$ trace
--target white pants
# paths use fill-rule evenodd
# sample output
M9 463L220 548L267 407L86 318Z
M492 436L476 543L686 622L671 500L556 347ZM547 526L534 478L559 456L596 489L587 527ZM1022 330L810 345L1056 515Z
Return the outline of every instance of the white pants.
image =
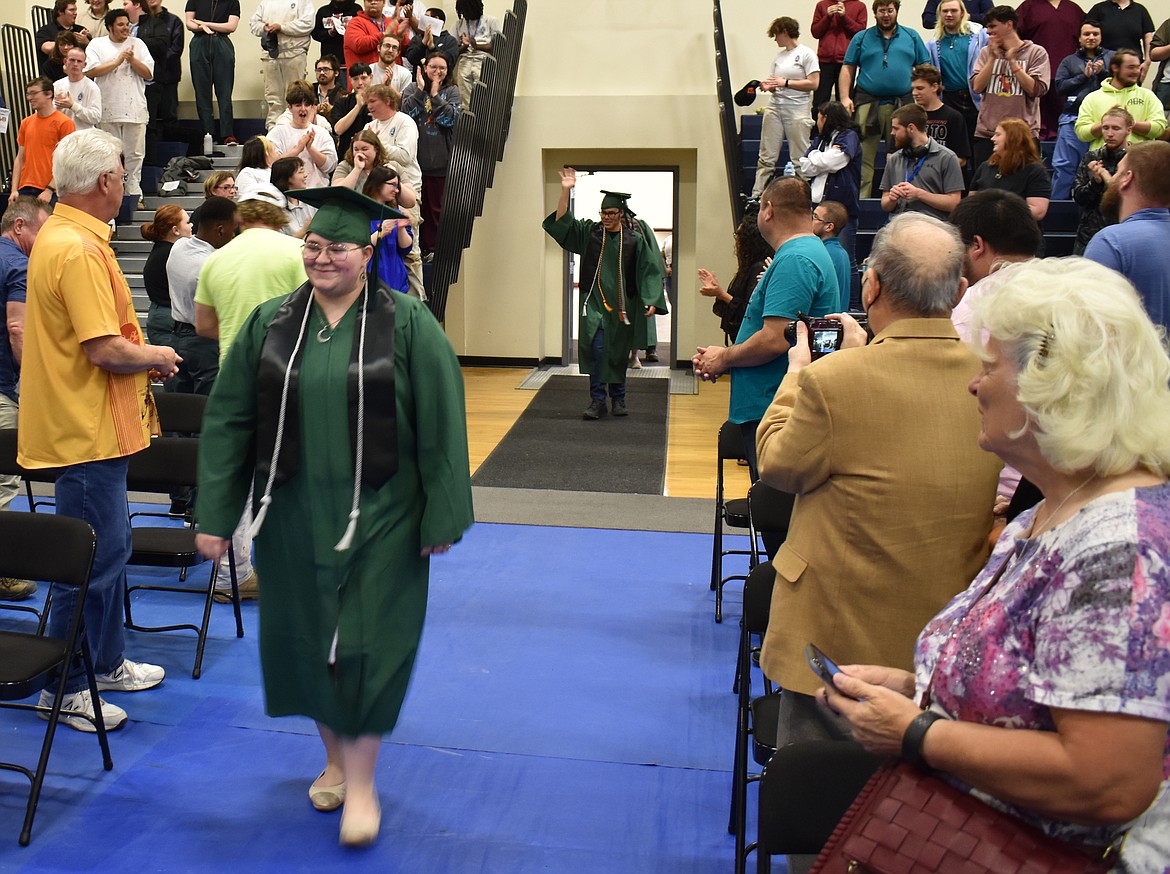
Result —
M795 166L799 167L799 159L808 151L812 121L807 104L785 107L778 109L769 104L764 111L756 180L753 189L753 197L759 197L772 176L784 141L788 140L790 158Z
M141 173L145 151L146 123L122 122L100 122L96 127L122 140L124 167L127 178L125 186L125 194L141 196Z
M483 56L470 57L463 55L457 59L454 75L454 79L460 90L463 110L470 107L472 93L475 85L482 77Z
M238 584L242 584L253 572L251 557L252 540L247 532L252 523L253 517L251 502L250 500L231 539L236 575ZM220 560L219 575L216 582L216 590L221 591L230 591L231 586L230 573L229 554L225 553Z
M277 117L283 113L286 108L286 94L288 86L295 81L306 79L306 53L285 58L262 58L261 65L265 101L267 110L265 126L268 131L275 125Z

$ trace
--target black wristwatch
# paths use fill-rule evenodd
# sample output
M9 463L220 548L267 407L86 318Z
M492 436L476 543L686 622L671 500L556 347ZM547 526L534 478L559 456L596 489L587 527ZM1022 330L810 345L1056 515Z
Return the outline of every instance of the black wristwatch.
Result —
M930 727L938 720L947 719L943 715L936 712L927 710L922 712L909 724L902 738L902 757L913 764L925 770L930 770L930 766L926 762L921 754L925 736Z

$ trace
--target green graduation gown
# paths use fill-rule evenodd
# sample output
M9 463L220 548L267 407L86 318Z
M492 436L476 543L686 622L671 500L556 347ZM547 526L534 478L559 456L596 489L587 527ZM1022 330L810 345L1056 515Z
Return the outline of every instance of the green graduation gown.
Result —
M256 541L257 566L264 588L260 617L260 649L268 715L306 715L345 737L389 732L395 725L415 659L426 610L429 560L418 555L423 546L456 542L473 521L462 376L452 346L425 304L404 295L394 295L396 308L394 364L399 467L382 488L362 487L356 536L346 552L333 550L347 525L355 476L346 383L360 296L335 329L329 342L317 342L318 312L313 313L303 346L298 384L299 459L295 474L272 492L272 501ZM257 370L268 327L283 299L274 299L257 308L245 323L224 363L210 399L201 436L198 514L201 531L226 538L236 529L249 488L262 495L265 480L256 475ZM328 664L335 630L338 638L335 665Z
M663 283L665 273L661 257L653 241L627 228L623 234L635 238L636 258L632 275L621 275L621 258L619 234L605 232L598 223L587 219L577 220L569 210L558 220L554 212L545 219L542 227L562 248L584 256L579 283L583 299L578 352L581 372L592 374L599 372L602 383L625 383L630 350L645 347L647 326L643 307L654 306L659 313L668 312ZM595 228L599 228L604 238L600 275L601 291L594 285L594 276L588 265L597 263L597 253L588 251L597 238ZM599 327L605 327L602 361L594 363L591 351L592 340ZM628 324L622 323L617 301L619 285L625 292Z

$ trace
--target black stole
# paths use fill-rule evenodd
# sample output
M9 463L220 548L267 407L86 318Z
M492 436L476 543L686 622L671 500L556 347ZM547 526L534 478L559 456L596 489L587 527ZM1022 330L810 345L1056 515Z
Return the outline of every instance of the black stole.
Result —
M365 394L362 484L376 489L385 485L398 469L398 445L395 382L395 292L373 279L376 284L371 291L366 308L358 310L347 380L347 391L351 450L356 460L356 437L358 430L358 353L363 321L367 319L364 365L364 386ZM288 396L280 456L272 487L279 487L298 472L300 452L298 381L301 355L293 356L306 307L311 305L312 288L307 282L288 296L273 317L263 343L257 374L257 471L261 476L268 477L275 442L285 373L290 371ZM309 322L303 343L316 342L315 332Z

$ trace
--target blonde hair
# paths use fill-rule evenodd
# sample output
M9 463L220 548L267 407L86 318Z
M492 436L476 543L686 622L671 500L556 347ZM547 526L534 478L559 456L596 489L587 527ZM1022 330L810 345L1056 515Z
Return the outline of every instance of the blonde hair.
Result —
M1030 429L1044 458L1058 471L1073 472L1089 468L1106 477L1142 468L1164 476L1170 473L1170 362L1164 330L1151 322L1134 287L1121 275L1088 259L1073 257L1034 260L1013 267L1009 278L974 302L974 337L984 336L984 331L1003 345L1017 367L1017 398L1027 414L1027 422L1016 436ZM990 357L984 347L975 350L985 360Z
M965 4L962 0L957 0L960 8L960 16L956 32L961 35L970 34L974 31L970 25L969 14ZM936 41L941 41L947 34L946 29L941 16L938 12L938 8L948 2L956 2L956 0L940 0L936 11L937 19L934 33Z

